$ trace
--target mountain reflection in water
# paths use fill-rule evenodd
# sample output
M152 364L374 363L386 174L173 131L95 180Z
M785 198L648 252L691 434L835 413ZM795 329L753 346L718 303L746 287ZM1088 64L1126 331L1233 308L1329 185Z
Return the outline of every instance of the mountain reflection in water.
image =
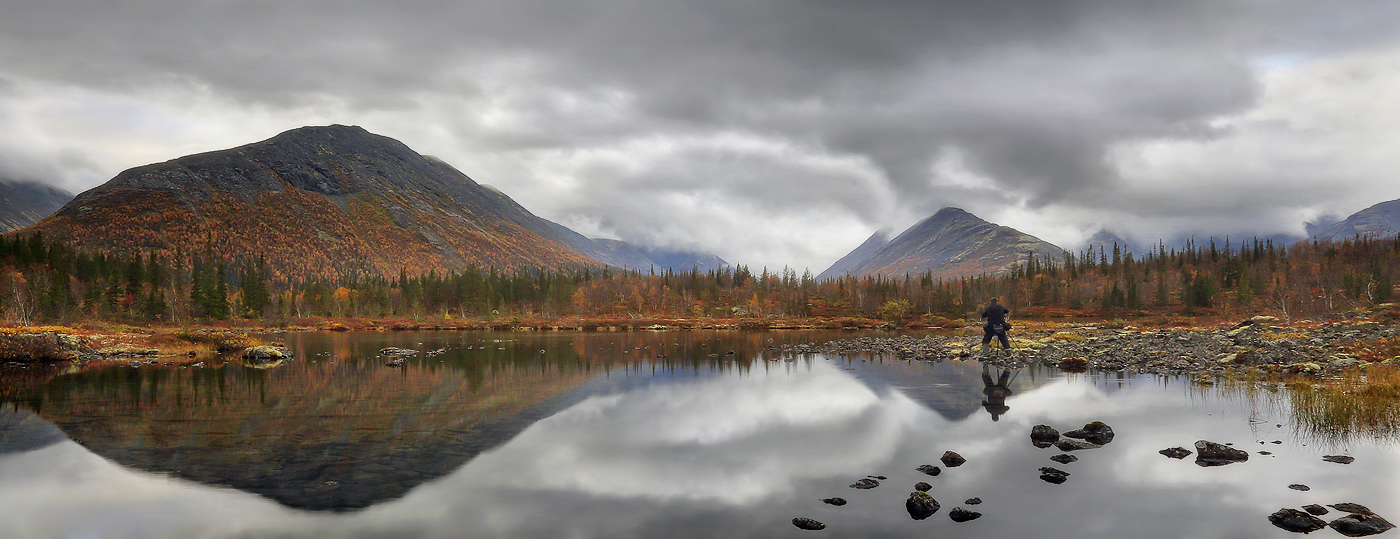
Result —
M57 399L65 380L50 384L40 414L90 423L86 448L65 441L0 455L0 534L9 537L84 536L385 537L800 537L790 519L803 515L826 523L825 537L971 536L1106 537L1293 537L1266 522L1269 512L1310 503L1358 502L1391 519L1400 515L1395 448L1377 443L1340 448L1358 459L1349 466L1321 462L1319 455L1340 449L1311 447L1290 436L1286 411L1255 410L1243 400L1213 397L1172 379L1060 374L1031 368L1010 378L1006 409L995 423L982 406L985 386L977 362L912 363L868 357L768 359L764 351L775 334L664 334L511 336L500 342L479 343L484 335L379 335L340 352L320 385L299 385L303 401L333 398L316 392L344 392L341 416L382 434L335 431L338 436L382 444L437 439L437 432L472 429L443 422L453 410L490 400L508 441L480 451L444 476L422 479L400 497L389 497L352 513L310 512L272 503L253 494L139 472L110 463L92 438L109 435L127 445L153 444L161 425L147 408L121 408L107 418L91 402L132 397L127 393ZM291 385L297 369L320 374L325 334L289 338L303 355L258 385L226 373L227 400L202 405L205 413L260 418L250 442L210 452L213 462L301 433L291 425L302 404L273 386ZM1044 422L1065 431L1093 420L1111 423L1119 437L1103 448L1075 453L1081 460L1063 466L1048 461L1058 451L1037 449L1029 443L1030 426ZM1228 442L1256 454L1246 463L1208 469L1161 456L1157 450L1203 439ZM401 372L371 358L380 345L430 349L461 337L462 358L416 358ZM916 481L929 481L943 509L927 521L910 520L902 503ZM950 449L969 462L932 478L914 470ZM943 515L972 496L983 498L982 519L956 524ZM1038 468L1051 464L1071 473L1063 486L1040 482ZM394 451L366 450L367 460L426 461ZM853 490L847 485L870 474L889 477L875 490ZM524 379L552 379L552 396L533 395ZM675 359L635 358L660 341ZM819 501L835 495L851 501L841 508ZM297 444L337 439L297 435ZM1289 489L1291 483L1309 484L1309 493ZM342 374L360 384L330 382Z

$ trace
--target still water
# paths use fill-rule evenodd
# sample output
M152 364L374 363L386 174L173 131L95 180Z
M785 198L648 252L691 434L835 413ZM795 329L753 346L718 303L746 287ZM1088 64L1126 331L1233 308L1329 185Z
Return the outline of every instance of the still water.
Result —
M1129 537L1292 537L1268 523L1270 512L1310 504L1359 503L1394 521L1400 517L1400 450L1391 442L1354 438L1310 439L1292 417L1286 399L1194 386L1185 379L1024 369L1008 374L1005 404L986 400L983 366L974 361L925 363L878 357L784 354L781 346L857 336L851 332L691 332L613 333L295 333L276 335L295 351L297 360L262 370L232 363L202 367L118 367L29 381L10 390L0 411L0 537ZM1118 437L1104 448L1074 452L1078 462L1052 463L1059 450L1034 448L1028 434L1037 423L1067 430L1098 420L1111 424ZM1231 444L1252 453L1248 462L1208 468L1158 455L1160 449L1191 446L1198 438ZM943 508L928 520L911 520L903 503L920 480ZM395 369L376 353L386 345L423 351ZM956 506L984 514L977 520L957 524L946 516ZM1062 485L1038 479L1043 465L1071 473ZM817 519L827 529L803 532L791 523L796 516ZM866 476L886 476L877 489L857 490L848 486ZM938 461L950 449L968 460L954 469ZM1333 453L1356 457L1348 466L1320 460ZM926 463L944 468L935 478L915 470ZM820 501L833 496L849 500L840 508Z

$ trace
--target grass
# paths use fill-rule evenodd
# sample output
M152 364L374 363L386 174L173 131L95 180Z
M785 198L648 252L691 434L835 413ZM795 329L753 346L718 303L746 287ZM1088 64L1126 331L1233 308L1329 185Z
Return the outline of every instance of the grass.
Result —
M1297 427L1311 437L1341 443L1357 436L1368 438L1400 441L1400 369L1388 366L1374 366L1367 369L1350 371L1340 378L1331 380L1294 380L1287 384Z

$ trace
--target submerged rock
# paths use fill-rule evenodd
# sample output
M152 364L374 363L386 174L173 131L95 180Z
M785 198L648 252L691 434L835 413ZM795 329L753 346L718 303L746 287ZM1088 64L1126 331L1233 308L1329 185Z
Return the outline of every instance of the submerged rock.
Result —
M946 451L940 459L944 464L946 466L951 468L959 466L966 462L966 459L954 451Z
M865 478L857 481L850 486L851 488L862 489L871 489L879 486L879 482L873 479Z
M1355 461L1354 457L1341 455L1327 455L1322 457L1322 460L1329 462L1341 464L1349 464Z
M420 353L416 350L393 347L385 347L380 350L379 354L387 356L393 356L414 355Z
M1192 454L1192 451L1186 449L1181 447L1175 447L1161 450L1158 452L1165 456L1176 459L1182 459Z
M914 490L921 492L926 492L932 489L932 485L926 482L919 482L914 485Z
M1296 509L1283 508L1268 516L1268 520L1277 527L1292 532L1309 533L1327 526L1326 522L1312 515Z
M1370 509L1362 505L1348 502L1348 503L1329 504L1329 506L1339 511L1350 513L1369 514L1374 514Z
M1300 484L1290 484L1287 488L1299 491L1310 491L1310 487L1306 485Z
M912 493L906 501L906 509L913 520L923 520L937 512L940 506L936 500L926 493L917 491Z
M1061 484L1065 482L1070 474L1062 470L1050 467L1042 467L1038 469L1041 472L1040 479L1053 484Z
M1205 467L1226 465L1231 463L1247 461L1249 456L1247 452L1217 443L1199 439L1195 444L1197 455L1196 464Z
M968 499L963 502L967 505L978 505L982 503L981 497L976 497Z
M804 530L812 530L812 531L825 529L825 524L810 518L803 517L793 518L792 522L797 528Z
M1068 454L1061 454L1050 457L1050 460L1057 462L1057 463L1066 464L1077 461L1078 457Z
M941 473L941 469L936 466L926 464L918 467L916 470L930 476L937 476Z
M960 507L956 507L950 511L949 516L951 520L959 523L977 519L983 515L979 512L970 511Z
M1092 449L1102 448L1102 445L1089 442L1071 439L1062 439L1054 444L1057 449L1068 452L1069 451Z
M845 499L838 497L822 499L824 503L835 506L843 506L849 503Z
M1328 526L1340 533L1349 537L1362 537L1381 533L1396 527L1383 518L1372 514L1355 513L1332 521Z

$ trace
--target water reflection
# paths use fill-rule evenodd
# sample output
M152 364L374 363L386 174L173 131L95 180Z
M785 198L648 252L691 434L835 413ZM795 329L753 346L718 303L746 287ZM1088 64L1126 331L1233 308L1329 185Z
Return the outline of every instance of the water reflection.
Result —
M987 363L982 363L982 378L984 386L983 392L986 397L981 404L991 416L993 421L998 421L1000 416L1011 409L1005 404L1006 398L1012 395L1013 391L1009 387L1012 377L1012 369L1000 369L996 382L993 382L992 376Z
M329 340L298 343L314 355L255 379L236 371L210 377L198 397L182 400L207 415L226 408L257 440L220 450L219 459L291 438L322 444L336 436L309 437L289 417L327 409L378 434L336 430L348 440L421 440L430 448L441 417L502 401L498 424L511 424L511 435L452 470L354 513L310 512L281 506L249 491L213 487L122 467L68 441L0 456L0 535L8 537L79 535L285 537L778 537L803 535L789 521L803 515L828 524L822 535L838 537L981 536L1100 537L1293 537L1266 522L1269 512L1310 503L1359 502L1392 519L1400 513L1396 452L1389 445L1356 443L1346 450L1357 462L1346 466L1322 462L1318 449L1251 420L1287 424L1287 410L1259 410L1238 399L1206 397L1176 379L1061 374L1032 368L1006 377L971 361L934 364L891 362L877 358L773 357L763 334L748 346L699 339L674 345L670 335L528 337L483 342L459 336L387 335L414 347L460 346L460 356L411 359L404 370L386 369L373 353L384 341L352 343L338 353ZM162 414L149 406L192 384L177 373L132 390L55 391L41 412L47 418L86 417L91 435L143 440L153 452ZM1064 430L1095 420L1112 424L1118 437L1103 449L1077 452L1080 461L1063 465L1048 461L1058 451L1031 446L1029 428L1042 422ZM1270 453L1233 466L1206 469L1156 453L1203 438ZM916 481L928 481L944 510L926 521L911 521L902 503ZM950 449L969 462L933 478L915 470ZM984 499L977 521L956 524L942 515L972 496ZM1008 389L998 422L984 415L989 386ZM1051 464L1072 473L1063 485L1041 482L1038 469ZM281 385L297 385L325 406L304 409ZM867 474L888 476L879 488L861 492L847 486ZM562 388L540 399L533 381L549 378ZM111 418L94 408L102 396L114 401ZM372 462L396 459L403 448L366 457ZM658 342L666 345L668 359L644 353ZM721 359L681 359L682 348ZM280 438L258 421L274 422L282 413ZM819 501L835 495L851 502L839 508ZM1287 489L1293 483L1309 484L1309 493ZM732 346L743 359L722 359ZM358 381L340 386L335 375Z

